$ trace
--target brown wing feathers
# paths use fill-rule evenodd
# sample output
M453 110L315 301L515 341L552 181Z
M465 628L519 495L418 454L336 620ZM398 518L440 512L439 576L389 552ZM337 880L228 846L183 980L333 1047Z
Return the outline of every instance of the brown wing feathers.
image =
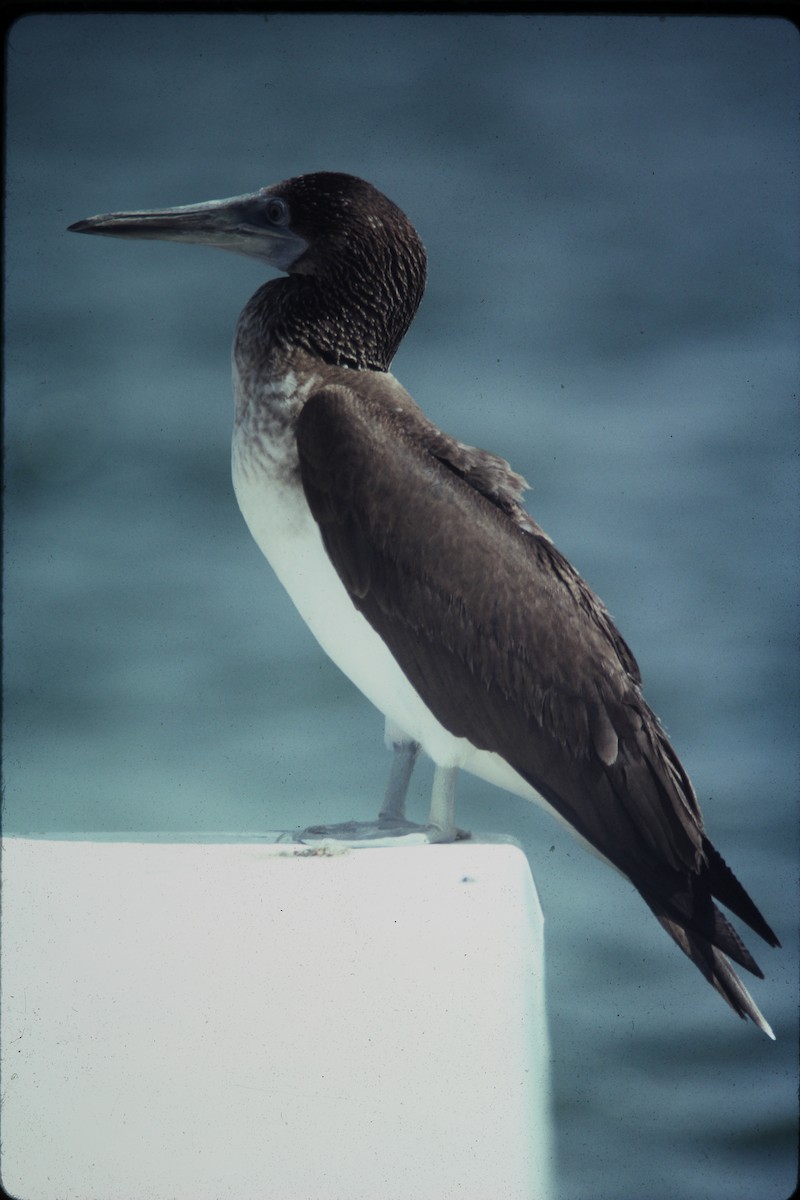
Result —
M773 946L777 938L705 835L693 788L658 722L641 695L637 662L598 599L518 503L523 481L501 460L450 440L408 404L385 404L336 386L311 397L300 414L297 432L302 482L329 556L358 608L385 641L436 718L453 733L502 756L595 847L630 878L667 931L741 1016L744 990L714 946L757 975L759 968L711 899L712 893Z

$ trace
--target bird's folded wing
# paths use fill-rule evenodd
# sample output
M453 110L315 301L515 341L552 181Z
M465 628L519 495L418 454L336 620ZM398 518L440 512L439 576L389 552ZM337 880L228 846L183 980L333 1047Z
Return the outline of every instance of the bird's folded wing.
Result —
M596 848L629 875L696 869L703 834L692 787L641 695L636 662L599 601L542 531L514 511L515 497L495 472L472 469L466 447L449 463L447 447L415 409L337 385L310 397L298 419L297 438L303 487L327 551L354 604L386 642L410 681L441 724L478 748L501 755Z

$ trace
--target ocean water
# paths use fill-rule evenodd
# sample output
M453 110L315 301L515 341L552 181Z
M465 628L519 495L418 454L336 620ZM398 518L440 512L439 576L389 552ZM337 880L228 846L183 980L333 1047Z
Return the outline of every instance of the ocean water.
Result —
M328 15L74 15L25 17L8 33L4 594L4 825L6 832L258 831L373 814L388 771L381 719L322 655L258 553L238 513L229 478L229 344L238 311L265 276L255 262L194 248L68 236L67 224L96 212L172 205L238 194L306 170L338 169L368 177L406 210L428 246L430 288L393 369L432 418L461 439L502 453L531 481L530 510L604 599L641 663L647 692L695 782L711 836L783 939L783 951L756 950L767 977L752 990L779 1037L775 1045L733 1017L658 928L635 892L534 808L465 777L459 787L459 824L516 836L527 849L545 913L560 1200L784 1200L795 1185L797 1096L798 470L798 36L780 19ZM419 767L411 807L423 817L431 768Z

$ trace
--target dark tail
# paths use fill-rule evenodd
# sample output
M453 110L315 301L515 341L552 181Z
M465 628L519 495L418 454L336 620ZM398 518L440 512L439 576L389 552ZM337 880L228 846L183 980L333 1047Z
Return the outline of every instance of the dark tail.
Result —
M747 893L711 842L703 834L702 849L707 865L707 870L704 875L712 895L743 921L766 942L771 946L780 947L779 940Z
M674 920L658 910L657 904L648 902L652 910L663 927L740 1018L750 1018L770 1039L775 1040L773 1031L723 953L701 935L680 925ZM762 975L757 968L755 974Z
M704 835L702 845L704 860L700 873L686 877L684 887L666 898L641 893L663 927L740 1018L749 1018L774 1041L773 1031L730 964L728 957L761 979L764 974L739 936L712 900L714 896L772 946L780 946L779 940L745 890L711 843Z

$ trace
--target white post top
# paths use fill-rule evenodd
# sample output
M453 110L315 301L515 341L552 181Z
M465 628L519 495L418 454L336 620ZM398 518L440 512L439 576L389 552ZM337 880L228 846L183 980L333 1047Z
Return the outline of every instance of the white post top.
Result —
M7 838L3 844L2 977L3 1122L1 1172L7 1192L31 1200L372 1200L538 1200L549 1196L549 1054L543 990L542 916L526 858L514 844L477 842L340 852L257 842L119 842Z

